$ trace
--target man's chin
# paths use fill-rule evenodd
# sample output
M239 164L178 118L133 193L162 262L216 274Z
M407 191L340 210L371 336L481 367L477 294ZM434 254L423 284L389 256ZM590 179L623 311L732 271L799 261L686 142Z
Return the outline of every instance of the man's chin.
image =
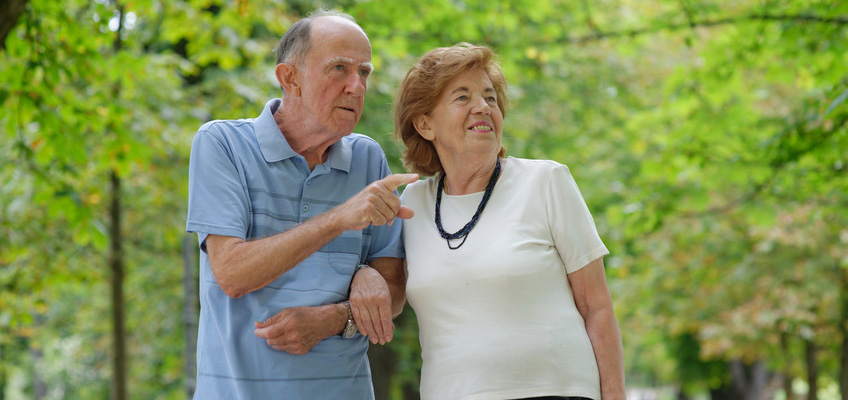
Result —
M352 122L341 123L337 125L337 129L333 130L340 136L346 136L353 132L359 120Z

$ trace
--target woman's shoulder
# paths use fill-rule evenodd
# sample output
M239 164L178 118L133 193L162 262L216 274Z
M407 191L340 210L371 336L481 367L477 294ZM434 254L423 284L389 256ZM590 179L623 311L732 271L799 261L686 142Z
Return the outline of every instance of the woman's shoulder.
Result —
M531 174L548 175L559 169L568 173L569 169L566 165L553 160L541 159L530 159L513 157L509 157L507 163L520 172Z
M423 196L428 196L432 193L435 193L436 184L435 177L429 177L424 179L414 182L406 186L401 195L401 198L407 200L417 198Z

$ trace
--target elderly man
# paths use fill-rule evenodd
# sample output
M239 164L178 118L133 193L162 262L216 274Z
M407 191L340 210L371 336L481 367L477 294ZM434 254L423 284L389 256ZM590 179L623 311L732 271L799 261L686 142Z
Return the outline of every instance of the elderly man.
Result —
M362 115L368 75L372 72L370 41L349 15L321 10L294 24L280 41L275 72L284 95L268 102L258 118L208 122L198 130L191 148L187 232L197 232L200 244L200 286L201 302L196 399L372 399L373 393L366 351L369 341L383 344L392 339L392 317L399 313L405 300L400 227L395 218L411 218L412 211L401 206L394 189L417 179L415 175L390 175L384 153L374 139L351 133Z

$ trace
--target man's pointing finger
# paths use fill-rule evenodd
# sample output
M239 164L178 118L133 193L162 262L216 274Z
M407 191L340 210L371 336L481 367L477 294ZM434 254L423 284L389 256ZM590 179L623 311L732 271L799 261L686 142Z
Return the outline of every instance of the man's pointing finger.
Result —
M384 178L379 181L385 188L391 191L396 190L399 186L412 183L418 180L419 176L416 174L394 174Z

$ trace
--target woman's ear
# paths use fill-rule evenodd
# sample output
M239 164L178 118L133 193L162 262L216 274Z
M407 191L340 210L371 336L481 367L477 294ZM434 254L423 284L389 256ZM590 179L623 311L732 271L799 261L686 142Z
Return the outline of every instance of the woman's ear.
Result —
M429 116L426 114L424 114L419 116L414 119L413 124L420 136L429 141L433 141L435 134L429 122Z
M301 93L299 85L299 78L297 68L293 65L289 63L279 63L275 69L275 74L278 82L287 95L299 97Z

